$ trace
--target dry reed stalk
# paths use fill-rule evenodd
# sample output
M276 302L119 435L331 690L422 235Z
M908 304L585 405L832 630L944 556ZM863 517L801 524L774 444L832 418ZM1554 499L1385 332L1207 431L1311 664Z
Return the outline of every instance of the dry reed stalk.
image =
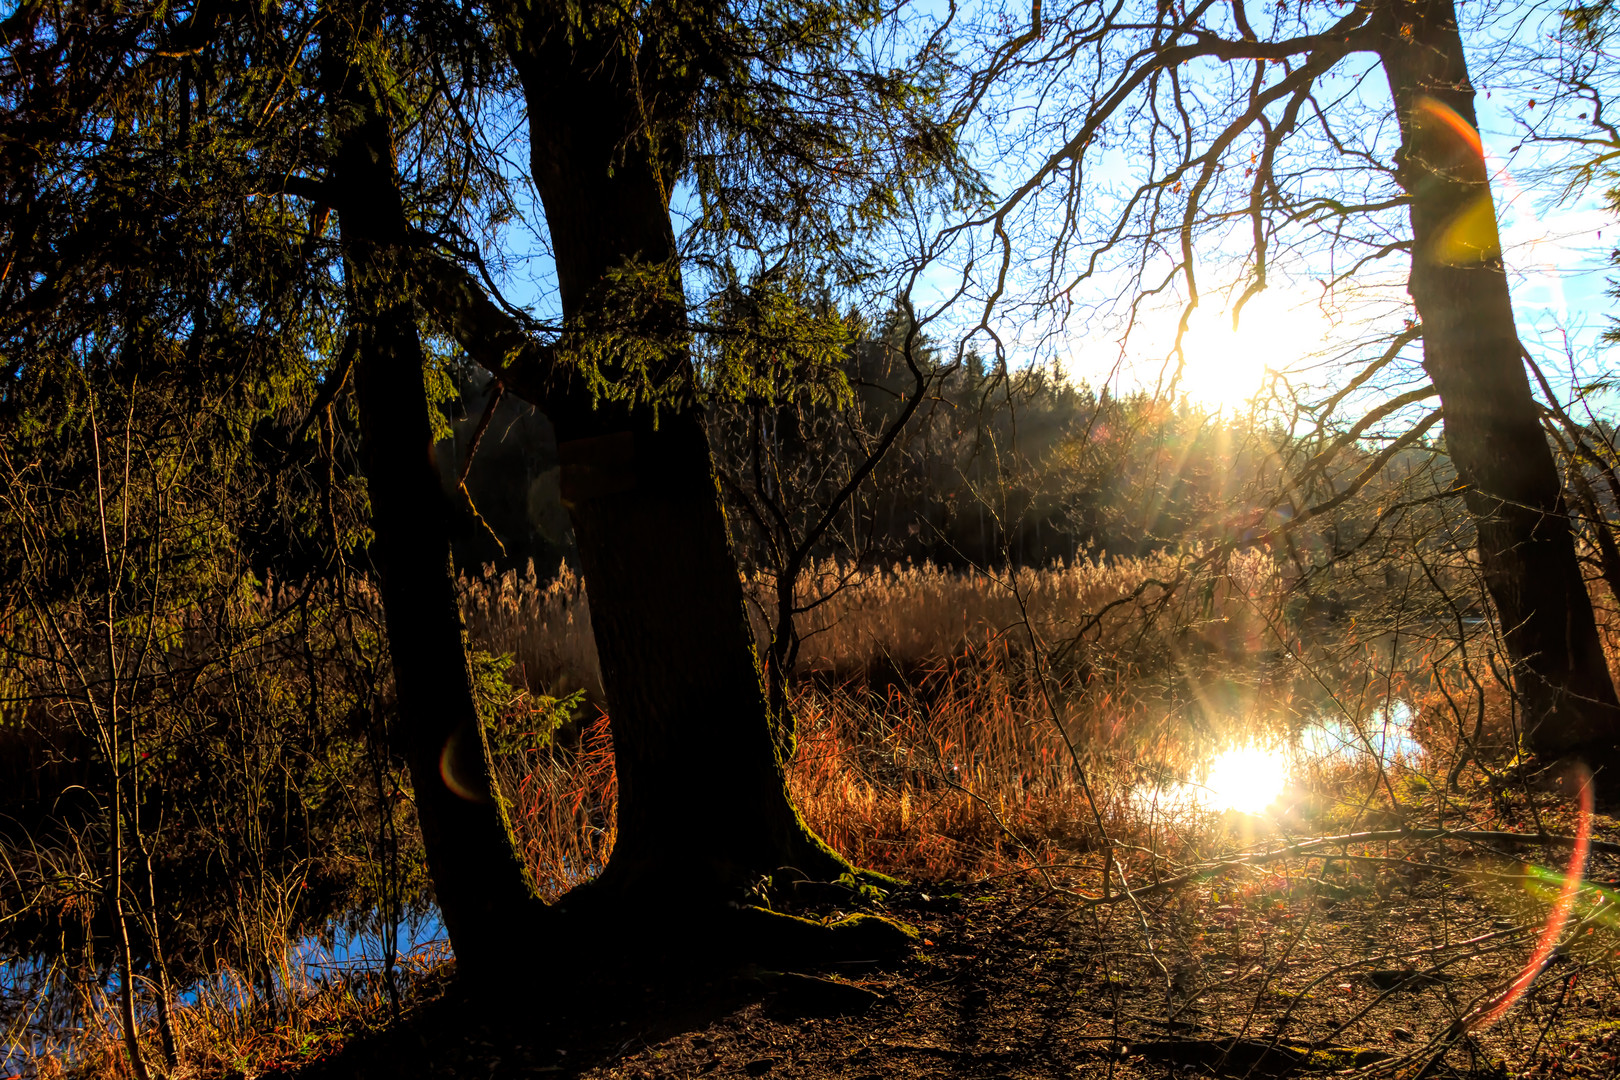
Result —
M611 852L616 834L613 812L617 790L607 718L601 713L582 730L578 744L569 747L547 746L497 759L497 780L510 805L514 835L543 898L552 900L600 870Z
M513 655L520 676L530 691L559 697L584 687L594 700L601 700L601 677L583 581L565 565L553 581L539 584L531 562L525 574L513 572L460 578L459 587L463 617L472 639L491 651Z

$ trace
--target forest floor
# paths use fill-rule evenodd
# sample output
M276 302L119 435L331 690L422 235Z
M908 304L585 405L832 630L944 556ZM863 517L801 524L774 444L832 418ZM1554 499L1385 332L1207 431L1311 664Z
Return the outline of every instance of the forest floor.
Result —
M438 983L391 1025L353 1039L330 1057L295 1070L301 1078L426 1076L465 1077L539 1076L588 1080L678 1080L699 1077L866 1080L882 1078L1249 1077L1315 1074L1488 1078L1620 1075L1620 846L1614 818L1597 817L1584 876L1565 887L1573 847L1566 842L1522 843L1477 832L1336 841L1284 858L1222 869L1171 888L1136 879L1133 897L1088 898L1098 879L1025 873L970 885L910 883L889 892L886 910L918 929L924 942L911 957L886 969L828 975L872 993L825 995L823 983L759 972L683 985L621 985L579 1007L496 1016ZM1548 832L1575 832L1578 822L1540 819Z

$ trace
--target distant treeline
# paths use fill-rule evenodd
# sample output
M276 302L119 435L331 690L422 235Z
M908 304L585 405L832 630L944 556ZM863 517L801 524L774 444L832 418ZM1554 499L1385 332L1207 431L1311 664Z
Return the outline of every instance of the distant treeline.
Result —
M740 560L747 571L771 566L771 513L808 521L833 508L835 522L813 545L810 556L877 564L908 561L954 568L1046 565L1084 555L1141 556L1250 537L1307 509L1315 496L1332 497L1340 474L1353 476L1378 453L1378 439L1356 440L1336 452L1331 469L1313 469L1303 485L1289 485L1285 474L1331 444L1340 427L1311 423L1304 432L1284 429L1273 414L1214 409L1186 397L1171 402L1141 390L1119 393L1071 379L1055 367L994 365L970 351L957 363L924 346L915 358L926 381L923 399L865 481L839 505L839 491L917 391L892 317L885 331L853 349L843 373L851 398L840 407L802 398L781 402L716 400L708 408L711 438ZM542 580L571 558L573 541L561 500L554 433L543 416L508 395L489 412L492 380L471 372L458 375L460 397L445 404L453 436L440 445L440 467L450 489L462 474L474 514L459 542L456 559L462 568L521 569L532 560ZM1372 523L1367 506L1351 501L1290 540L1333 556L1361 542ZM1435 439L1400 452L1375 481L1375 490L1401 485L1421 474L1429 492L1450 486L1452 474Z

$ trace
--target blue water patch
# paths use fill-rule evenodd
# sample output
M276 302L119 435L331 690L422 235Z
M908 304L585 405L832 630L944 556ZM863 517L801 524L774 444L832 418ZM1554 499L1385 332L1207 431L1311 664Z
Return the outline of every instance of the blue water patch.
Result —
M1364 721L1354 722L1345 717L1324 714L1306 725L1299 733L1296 752L1303 763L1320 764L1336 761L1350 763L1369 758L1381 764L1418 761L1425 753L1413 734L1413 710L1408 702L1397 699L1377 709Z
M445 958L451 955L441 915L435 906L405 917L392 927L393 951L389 952L389 921L374 914L347 928L333 924L328 948L314 935L288 946L283 974L275 975L274 990L281 995L300 993L313 986L330 986L353 978L382 974L388 969L390 957L397 969L429 952ZM53 965L46 958L31 958L0 963L0 999L6 1014L0 1017L0 1035L6 1039L5 1053L0 1056L0 1077L30 1076L30 1062L53 1047L46 1033L64 1031L72 1020L67 1002L52 999L70 993L67 983L54 976ZM180 990L174 997L180 1006L195 1006L206 997L233 1008L240 1008L257 990L235 972L219 971ZM103 987L105 1007L100 1017L77 1017L79 1030L98 1025L115 1042L123 1030L117 1013L121 983L115 972ZM149 992L138 1003L143 1028L155 1021Z
M382 972L390 960L386 932L363 930L334 936L331 949L325 949L315 937L307 938L289 949L288 969L299 973L308 982L368 972ZM448 942L441 915L435 905L418 915L408 915L394 928L393 957L395 964L426 949L443 948L448 956Z

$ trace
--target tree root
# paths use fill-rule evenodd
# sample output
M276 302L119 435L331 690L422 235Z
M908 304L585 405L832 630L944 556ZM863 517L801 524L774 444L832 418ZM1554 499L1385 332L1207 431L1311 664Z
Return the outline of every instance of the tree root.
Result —
M605 984L650 979L726 978L726 973L770 971L857 971L891 963L912 953L920 938L914 929L886 916L862 913L823 922L743 902L667 889L661 891L604 889L596 882L577 888L522 927L515 927L505 970L463 970L466 987L474 992L517 993L536 971L585 974ZM840 889L841 904L858 895L859 885ZM555 984L580 989L578 982L563 980Z
M796 973L761 971L751 980L768 992L765 1010L767 1015L777 1019L796 1019L808 1017L829 1018L864 1015L886 999L883 995L854 984Z
M874 915L856 915L825 923L752 906L735 909L734 916L738 935L734 944L755 962L792 969L875 967L904 958L914 950L920 937L914 929L893 919Z

